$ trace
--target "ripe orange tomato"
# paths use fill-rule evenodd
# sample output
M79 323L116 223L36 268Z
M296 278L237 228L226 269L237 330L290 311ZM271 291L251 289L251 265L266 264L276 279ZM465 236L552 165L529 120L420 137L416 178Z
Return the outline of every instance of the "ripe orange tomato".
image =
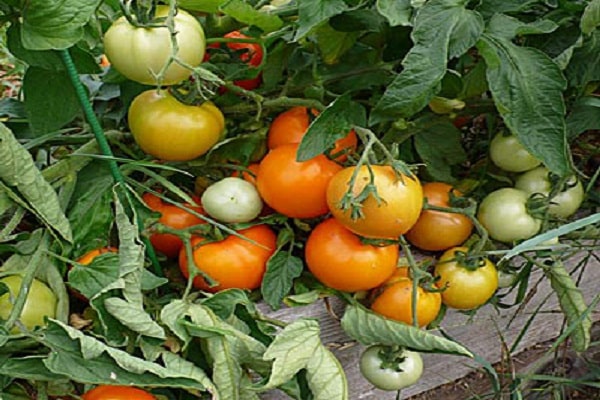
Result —
M412 301L413 289L413 281L407 277L394 277L391 283L386 282L383 289L375 299L371 305L371 309L375 312L388 318L408 324L413 325ZM436 318L441 308L441 294L438 292L431 292L427 291L421 287L417 288L417 302L416 306L417 322L419 327L425 327Z
M270 126L267 138L267 144L269 149L273 149L286 144L299 144L306 133L311 122L311 113L313 117L319 114L315 109L309 111L308 108L298 106L285 111L277 116L272 122ZM347 153L355 150L357 146L358 140L355 132L352 129L345 137L337 140L334 147L328 154L338 154L344 151ZM345 153L335 158L339 161L343 161L348 157Z
M440 251L462 244L470 235L473 228L473 224L467 216L462 214L443 212L431 210L424 210L420 215L416 223L406 235L407 240L422 250L435 251ZM463 195L448 184L440 182L431 182L423 185L423 194L429 204L442 207L449 207L450 194L451 190L457 197Z
M199 237L192 237L193 257L196 267L218 282L218 286L210 287L201 275L196 276L193 283L196 288L212 292L231 288L248 289L256 289L261 285L267 262L276 249L276 235L267 225L256 225L238 232L249 240L232 235L220 241L203 244L203 239ZM187 255L184 247L180 250L179 265L184 276L189 278Z
M126 386L114 385L100 385L83 394L81 397L84 400L157 400L153 395L146 391L138 388Z
M308 268L318 280L327 286L341 291L352 292L371 289L378 286L394 273L399 255L399 249L397 245L378 246L362 243L360 238L345 228L332 217L318 224L312 231L306 243L305 255Z
M159 197L151 193L144 193L142 198L149 208L162 214L157 222L174 229L182 229L201 224L205 221L189 212L172 204L165 202ZM150 241L155 249L170 258L174 258L178 256L179 252L183 245L182 241L178 236L168 233L153 233L150 237ZM200 214L204 214L203 209L198 206L193 206L189 204L185 204L186 207ZM196 202L200 202L199 198Z
M379 202L372 194L362 202L362 217L353 219L350 209L342 210L340 204L349 188L349 184L356 167L348 167L340 171L331 179L327 189L327 204L333 216L349 229L358 235L373 238L395 239L409 230L416 222L420 214L423 203L423 194L421 185L416 176L397 175L391 167L374 165L370 167L374 178L373 182L380 200ZM352 189L353 196L358 196L371 180L368 166L361 166Z
M256 181L257 188L264 201L277 212L292 218L313 218L326 214L328 210L326 198L326 190L330 180L342 167L325 156L320 155L304 162L295 161L298 145L283 145L270 151L261 161Z
M79 257L76 261L78 263L83 265L87 265L91 263L96 257L102 254L109 252L115 252L115 254L118 250L116 248L108 246L109 247L104 247L91 250Z

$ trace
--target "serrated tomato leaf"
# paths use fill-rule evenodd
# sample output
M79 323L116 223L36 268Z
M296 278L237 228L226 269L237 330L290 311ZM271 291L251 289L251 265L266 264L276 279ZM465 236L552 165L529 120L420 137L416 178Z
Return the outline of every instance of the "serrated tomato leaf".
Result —
M468 349L458 343L436 335L425 330L403 323L387 319L360 306L356 305L351 305L347 307L341 322L342 329L352 338L365 345L377 344L392 345L400 345L417 351L447 353L472 357L473 355Z

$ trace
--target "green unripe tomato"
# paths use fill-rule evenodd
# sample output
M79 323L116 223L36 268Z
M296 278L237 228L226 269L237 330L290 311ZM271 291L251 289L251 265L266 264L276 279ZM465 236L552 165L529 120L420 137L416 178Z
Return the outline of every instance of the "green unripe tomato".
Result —
M204 192L201 199L203 209L207 214L220 221L228 223L239 223L248 222L256 218L261 212L263 205L262 200L255 186L251 183L243 179L235 177L227 177L209 186Z
M170 64L161 82L157 82L157 75L164 68L172 53L172 40L170 32L166 26L146 28L133 26L124 16L114 22L105 34L103 40L105 53L112 66L127 78L140 83L150 85L172 85L182 82L190 76L193 71L174 62ZM196 18L183 10L178 9L174 17L174 25L178 49L177 57L192 68L200 65L204 56L206 45L205 35L202 27ZM155 18L163 18L168 16L169 6L159 5L156 9Z
M360 357L359 366L362 375L372 384L379 389L389 391L397 391L412 385L416 383L420 378L423 372L423 362L419 353L408 350L403 350L401 358L393 365L387 365L391 363L384 362L386 347L379 345L373 345L364 350Z
M566 183L564 190L560 191L556 196L552 197L548 212L552 215L562 218L566 218L572 215L578 210L582 203L584 198L584 191L582 183L574 175ZM551 173L546 167L540 166L521 175L516 180L515 187L529 194L539 193L548 196L552 190L552 185L550 177Z
M487 195L480 204L477 216L478 219L488 232L491 238L502 242L509 243L514 241L528 239L537 234L541 227L541 220L536 218L529 214L527 206L529 195L521 190L513 188L502 188Z
M506 136L499 132L492 140L490 144L490 157L493 163L501 169L510 172L522 172L530 170L541 164L541 161L536 158L527 151L519 141L516 136L512 135Z
M45 326L44 317L55 318L56 316L57 299L55 295L49 287L41 281L34 279L29 290L19 321L29 330L33 329L37 326ZM0 282L4 283L10 291L0 296L0 318L6 320L12 311L14 302L21 290L22 278L20 275L10 275L0 279ZM11 333L18 333L19 329L16 326L11 329Z

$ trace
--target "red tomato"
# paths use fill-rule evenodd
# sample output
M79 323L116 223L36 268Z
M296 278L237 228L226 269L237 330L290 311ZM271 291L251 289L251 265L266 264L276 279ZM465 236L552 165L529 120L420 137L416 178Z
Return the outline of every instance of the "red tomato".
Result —
M142 197L144 201L150 209L162 213L158 222L173 229L182 229L201 224L205 221L189 212L172 204L165 202L156 195L149 193L145 193ZM155 249L170 258L175 258L184 244L179 237L173 234L167 233L153 233L150 237L150 241ZM185 204L184 206L200 214L205 214L200 206L193 206L189 204ZM199 203L199 199L194 200Z
M220 241L214 242L202 243L203 239L199 237L192 237L193 257L195 266L216 281L218 285L213 287L209 286L202 276L196 276L193 283L196 288L212 292L232 288L247 289L251 290L260 287L267 263L269 259L276 249L276 235L267 225L256 225L237 232L249 240L232 235ZM180 250L179 265L184 277L189 277L187 257L185 247Z

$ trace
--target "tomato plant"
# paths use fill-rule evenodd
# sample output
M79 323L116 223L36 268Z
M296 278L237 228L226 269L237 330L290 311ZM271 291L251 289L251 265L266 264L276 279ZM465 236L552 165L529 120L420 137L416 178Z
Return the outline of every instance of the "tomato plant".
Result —
M493 163L500 168L506 171L513 172L523 172L534 168L542 162L536 158L527 151L519 141L517 137L513 135L507 135L503 133L499 133L495 135L490 144L490 157Z
M463 243L470 235L473 228L473 224L469 217L463 214L431 210L423 210L414 226L406 233L406 238L414 245L424 250L435 251L445 250L451 247L457 246ZM441 207L450 207L450 192L455 196L461 196L461 193L451 187L451 185L440 182L430 182L423 185L423 194L426 199L428 204Z
M343 168L322 154L307 161L301 162L296 161L298 145L282 145L272 150L261 160L256 180L257 189L265 203L278 212L291 218L313 218L326 214L328 210L326 195L327 186L332 177Z
M236 177L240 177L245 180L255 185L256 185L256 177L258 173L259 165L259 163L251 163L251 164L247 166L245 171L235 170L232 174L231 176Z
M87 265L91 263L96 257L102 254L104 254L108 252L116 252L119 250L113 247L102 247L100 248L93 249L80 256L76 261L78 263L83 265Z
M472 260L467 260L468 248L464 247L455 247L444 252L438 261L435 267L434 275L438 277L437 285L445 290L441 291L442 302L449 307L457 309L466 310L476 308L484 304L491 298L498 288L498 274L495 266L488 258L483 258Z
M117 385L100 385L82 394L81 398L84 400L156 400L156 397L144 390L139 388L129 386Z
M137 96L133 101L128 112L129 127L137 144L146 153L157 158L168 161L187 161L192 160L204 154L220 140L225 126L225 121L222 112L212 103L206 102L199 106L183 104L166 91L148 90Z
M347 228L359 235L372 238L396 238L405 233L416 223L421 212L423 201L423 194L422 187L416 176L397 175L391 167L377 165L369 167L363 165L359 170L350 192L356 197L368 187L372 187L376 192L376 197L372 193L359 205L361 216L355 216L351 209L345 208L341 203L347 192L356 167L349 167L342 170L333 177L327 188L327 204L333 216ZM371 183L371 172L374 177Z
M116 20L104 34L104 47L107 58L111 65L126 77L134 81L149 85L171 85L179 83L188 78L193 71L176 62L171 63L164 73L161 80L157 79L171 57L173 50L171 33L166 26L146 27L132 25L124 15ZM173 19L178 51L175 56L190 67L197 67L203 60L206 44L204 31L198 20L184 10L178 9ZM156 8L155 18L166 18L169 10L168 6L161 5Z
M364 350L361 354L359 364L360 371L365 378L378 389L389 391L397 391L417 383L423 372L423 362L419 353L404 349L397 351L390 350L388 347L380 345L372 345Z
M169 203L152 193L144 193L142 198L148 207L154 211L159 212L161 215L158 222L172 229L183 229L204 223L205 221L192 213L204 214L202 207L185 204L181 206ZM183 245L182 241L177 235L170 233L151 233L150 240L155 249L170 258L177 257ZM191 212L187 210L184 208L188 208Z
M412 325L414 318L412 308L413 286L413 282L409 277L403 278L396 278L391 282L383 285L382 291L379 291L371 305L371 309L375 312L388 318L403 322ZM417 285L416 310L417 324L420 328L429 325L437 316L441 308L441 296L439 292L429 291Z
M45 326L45 318L55 318L56 314L57 301L57 297L47 285L40 280L34 279L28 291L24 305L18 320L27 330L32 330L36 327L40 327ZM0 318L4 320L8 319L13 309L14 301L22 289L23 278L19 275L9 275L0 279L0 282L8 287L8 292L0 296ZM11 333L17 333L20 331L16 325L11 329Z
M227 177L209 186L204 192L201 199L202 205L207 214L218 220L229 223L234 223L249 222L258 216L261 212L263 204L255 185L241 178L231 177Z
M527 204L528 204L529 195L521 190L510 188L501 188L487 195L480 204L477 215L478 219L488 232L491 238L503 242L509 243L514 241L527 239L537 234L541 227L541 220L535 217L529 213Z
M276 249L276 235L267 225L256 225L249 228L241 230L237 233L242 237L231 235L222 240L214 242L206 242L203 238L193 237L191 243L193 250L193 264L201 271L217 282L216 286L210 286L202 276L195 276L193 283L196 288L208 291L214 292L230 288L249 289L257 289L261 284L267 262ZM179 266L184 276L189 277L187 253L185 247L181 249L179 260Z
M566 218L572 215L578 210L582 203L584 198L584 191L582 183L574 175L565 182L563 187L554 195L550 198L550 204L548 209L549 213L561 218ZM559 178L552 175L548 169L543 166L541 166L524 173L517 178L515 182L515 188L521 190L530 195L539 194L549 196L553 189L553 182L558 183Z
M311 118L316 117L319 113L315 110L310 110L305 107L298 106L289 109L277 115L271 123L269 129L267 140L268 149L273 149L280 146L288 144L299 144L305 135L311 122ZM347 158L347 154L357 149L358 139L355 132L352 129L346 136L336 141L334 148L330 150L329 154L334 155L341 154L335 157L337 161L343 161Z
M395 270L399 254L398 245L377 246L362 243L360 238L345 228L336 219L330 218L317 225L311 232L306 243L305 256L307 265L309 269L317 279L327 286L341 291L352 292L371 289L383 283Z

